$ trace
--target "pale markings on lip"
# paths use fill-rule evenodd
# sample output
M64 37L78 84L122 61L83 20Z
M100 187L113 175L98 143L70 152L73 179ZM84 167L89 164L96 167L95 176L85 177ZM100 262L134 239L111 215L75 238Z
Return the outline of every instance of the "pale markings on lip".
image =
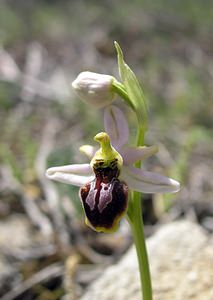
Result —
M112 183L108 183L106 184L102 182L101 184L101 188L98 201L98 209L101 214L103 211L112 200L112 192L114 184ZM88 204L91 210L91 211L95 209L96 200L96 196L98 191L99 190L95 188L95 183L97 182L93 181L95 182L91 182L90 190L87 197L86 198L85 202Z
M85 202L86 202L89 206L92 211L95 207L95 201L97 192L97 188L96 190L95 187L96 182L94 181L92 182L91 183L90 190L87 197L86 198Z
M102 188L100 192L98 207L99 212L102 213L102 212L112 200L112 193L113 185L115 184L111 183L107 184L103 183L101 183Z

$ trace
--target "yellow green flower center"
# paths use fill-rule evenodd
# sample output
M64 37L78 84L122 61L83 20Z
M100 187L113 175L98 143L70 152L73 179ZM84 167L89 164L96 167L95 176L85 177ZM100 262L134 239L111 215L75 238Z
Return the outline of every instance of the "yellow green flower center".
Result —
M121 156L112 146L110 142L110 138L108 134L104 132L102 132L97 134L94 138L95 141L99 142L101 147L100 148L95 154L91 161L91 166L95 169L100 168L104 168L109 167L113 169L116 168L120 171L122 167L123 163L123 160Z

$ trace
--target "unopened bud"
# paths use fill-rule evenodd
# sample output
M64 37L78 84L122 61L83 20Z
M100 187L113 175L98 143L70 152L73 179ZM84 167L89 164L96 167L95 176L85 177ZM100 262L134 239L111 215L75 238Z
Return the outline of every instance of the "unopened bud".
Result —
M95 73L87 71L79 74L77 78L73 81L72 86L75 90L77 94L83 101L96 107L96 108L100 108L108 105L112 102L115 95L112 89L112 84L115 79L113 76Z

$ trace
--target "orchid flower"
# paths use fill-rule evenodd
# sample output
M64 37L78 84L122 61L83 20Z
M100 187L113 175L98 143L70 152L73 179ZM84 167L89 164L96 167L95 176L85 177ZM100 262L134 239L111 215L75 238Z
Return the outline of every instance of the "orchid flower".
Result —
M80 186L80 195L86 216L86 223L96 231L111 232L117 229L120 220L127 210L127 205L128 189L146 193L172 193L176 192L180 189L180 185L177 181L155 173L136 168L132 165L137 161L141 161L156 153L158 150L156 146L144 147L136 147L128 146L129 130L127 121L122 111L115 106L110 106L105 109L104 116L104 121L105 131L96 135L94 139L100 143L101 147L97 152L94 147L87 145L82 146L80 150L86 154L90 159L92 158L91 162L86 164L75 164L50 168L45 172L48 178L65 183Z

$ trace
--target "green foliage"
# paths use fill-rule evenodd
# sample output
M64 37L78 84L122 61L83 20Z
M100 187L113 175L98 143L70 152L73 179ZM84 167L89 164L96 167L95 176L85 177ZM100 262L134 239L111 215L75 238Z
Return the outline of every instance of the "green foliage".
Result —
M2 112L7 111L9 111L14 105L14 100L19 90L17 86L10 83L4 82L0 82L0 109Z
M115 42L115 46L117 51L118 59L118 63L120 75L123 84L131 103L136 114L143 133L145 133L145 132L147 128L147 106L146 104L144 95L137 78L134 73L124 61L123 56L122 50L117 42Z
M7 127L5 131L3 136L1 136L0 158L1 162L10 166L16 178L19 182L23 183L27 180L26 175L29 170L31 171L34 169L34 165L38 146L37 141L33 137L30 132L28 126L13 127L14 124L10 124L9 119L5 127Z
M23 32L25 32L25 29L23 21L19 17L19 16L16 11L13 11L10 7L3 3L1 3L0 14L0 42L4 45L10 45L14 43L23 36Z

